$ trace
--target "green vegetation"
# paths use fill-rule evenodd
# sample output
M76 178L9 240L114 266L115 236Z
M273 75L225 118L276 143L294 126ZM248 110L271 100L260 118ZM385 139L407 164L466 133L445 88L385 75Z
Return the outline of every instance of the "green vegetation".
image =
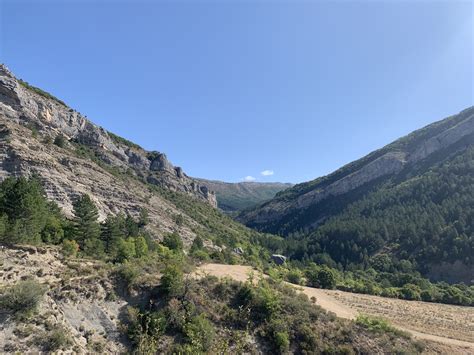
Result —
M129 215L123 215L111 216L102 224L98 222L98 210L91 198L87 195L80 196L74 201L73 208L74 216L73 220L68 220L64 217L56 204L47 200L38 178L34 177L27 179L22 177L17 179L13 178L6 178L0 185L0 242L7 244L31 244L35 245L43 243L61 245L65 255L71 257L79 255L122 262L128 260L145 256L156 247L150 236L144 229L146 212L142 211L141 220L137 221Z
M132 142L128 140L109 131L107 132L110 138L116 143L120 145L124 145L128 147L138 149L142 149L139 145Z
M236 183L228 183L219 181L205 180L199 180L204 185L208 186L210 190L215 191L219 208L228 213L236 212L253 207L274 197L277 193L290 187L292 184L276 183L246 182Z
M366 340L371 339L370 343L374 342L388 353L404 352L409 354L418 352L416 346L410 339L397 335L391 327L379 328L342 321L315 306L303 295L277 281L269 280L260 280L257 284L233 282L229 280L221 281L214 277L208 277L198 280L185 277L181 270L186 268L186 260L177 258L178 253L170 259L163 259L164 268L159 293L154 295L143 309L137 308L129 309L128 323L129 321L128 335L137 353L179 353L183 354L206 353L251 353L258 350L249 339L258 339L259 349L282 354L290 352L299 353L310 353L316 350L326 353L370 353L370 349Z
M306 297L278 281L262 280L255 284L248 282L243 284L229 281L220 282L211 276L197 281L187 276L192 267L194 255L206 253L203 237L195 238L188 257L184 254L181 240L176 233L168 234L162 244L154 243L144 229L146 218L134 218L128 215L109 216L103 223L99 223L97 209L88 195L79 196L74 204L74 219L70 221L61 216L54 204L48 203L37 179L7 179L0 187L5 230L10 230L19 218L40 236L32 239L28 234L18 234L13 243L49 243L61 245L64 253L71 257L92 257L115 263L115 274L122 283L125 290L153 290L143 293L152 298L142 303L144 308L130 308L128 314L127 333L137 353L171 352L184 354L234 352L251 352L256 349L250 337L269 350L279 353L293 352L302 353L322 348L326 353L357 352L370 352L369 342L360 339L371 339L388 352L404 351L416 352L415 344L409 339L400 340L387 330L383 332L352 323L341 322L312 304ZM281 239L256 233L231 222L230 226L236 226L234 245L244 248L249 260L268 267L269 252L266 246L281 247ZM2 292L1 300L2 308L21 313L33 311L45 291L36 284L20 284ZM320 287L330 287L341 279L341 273L326 266L310 265L304 273L299 269L287 270L290 277L303 283L307 278ZM69 335L60 329L48 329L38 340L38 345L47 351L55 351L69 346ZM227 218L209 207L214 214L210 213L206 225L209 233L214 230L218 232L216 241L230 230L217 222ZM21 202L27 213L17 213L16 219L8 208L16 208L12 198ZM194 216L207 211L205 206L198 203L187 208ZM220 254L229 260L241 257L226 251ZM256 244L252 245L240 235L241 231ZM180 203L182 196L172 195L170 199ZM4 234L2 242L10 242L8 234ZM219 259L219 253L215 252L208 256ZM282 273L283 268L274 268ZM47 222L52 219L58 223Z
M58 147L63 148L66 146L67 142L66 138L62 134L58 134L55 138L53 142L53 144L57 145Z
M334 289L334 288L345 291L375 295L386 297L413 300L470 306L474 306L474 286L468 286L464 284L449 284L444 282L432 283L418 273L390 272L378 272L374 269L358 270L348 271L310 262L305 264L295 261L283 266L267 266L264 271L273 278L287 281L292 283L321 288Z
M359 315L356 320L356 324L360 325L372 332L383 333L390 333L394 334L398 336L409 337L408 333L401 331L394 327L389 324L386 320L379 318L366 315Z
M46 290L44 286L33 280L24 280L26 281L21 281L14 285L0 291L0 309L12 313L14 316L23 318L31 316L34 313Z
M66 349L73 344L71 336L67 330L61 326L57 325L39 335L35 339L36 345L40 346L44 351L49 352L54 352L59 350Z
M18 179L10 178L5 179L0 185L0 241L6 243L22 243L37 244L41 242L58 242L61 238L66 221L62 216L58 208L54 203L48 202L44 196L44 192L38 178L34 177L29 180L23 177Z
M285 245L280 246L279 252L289 257L298 268L305 268L311 263L328 266L339 275L338 288L358 292L415 300L472 305L474 300L472 279L474 263L474 149L471 135L415 164L408 166L399 173L384 177L339 196L332 196L305 209L294 209L281 219L263 226L252 225L263 230L285 235ZM290 201L311 190L321 189L354 171L385 153L401 151L410 152L424 140L462 121L472 113L472 109L432 125L344 167L332 174L312 182L298 185L278 195L276 201ZM316 220L320 224L314 227Z
M63 101L59 99L47 92L41 89L31 85L27 82L20 79L18 79L18 82L24 87L47 99L51 99L64 106L67 106Z

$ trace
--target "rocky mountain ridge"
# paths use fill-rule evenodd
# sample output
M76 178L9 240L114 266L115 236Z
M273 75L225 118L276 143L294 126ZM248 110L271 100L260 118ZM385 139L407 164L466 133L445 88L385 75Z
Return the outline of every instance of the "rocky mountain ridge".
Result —
M0 65L0 116L4 124L13 123L30 127L42 135L49 136L52 140L58 135L63 135L66 140L86 147L91 150L96 157L109 166L128 171L152 184L176 191L184 192L197 198L206 201L215 207L217 203L214 193L205 186L200 184L195 180L187 176L180 167L176 167L171 164L164 153L146 151L137 145L115 135L96 125L75 110L66 106L63 102L15 77L4 65ZM26 166L19 161L14 161L20 157L4 147L3 152L2 175L19 175ZM65 204L70 204L70 198L66 193L64 197L68 201L61 201ZM4 128L3 132L4 136L7 132Z
M269 223L283 219L287 214L292 213L296 210L303 210L315 205L328 198L343 195L381 178L394 175L409 167L417 164L432 155L458 142L464 138L474 134L474 106L455 115L430 125L396 141L358 160L343 167L331 174L306 183L299 184L279 194L273 199L252 210L243 212L237 219L248 225L266 230L264 226ZM315 227L321 220L321 216L312 222Z

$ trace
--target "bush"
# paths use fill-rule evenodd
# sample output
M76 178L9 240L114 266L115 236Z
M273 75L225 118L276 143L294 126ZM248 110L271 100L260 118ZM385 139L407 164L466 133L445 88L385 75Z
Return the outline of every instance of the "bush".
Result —
M210 349L214 339L215 334L215 330L213 326L205 316L201 314L201 315L193 317L190 322L186 323L183 330L186 337L187 342L189 342L194 352L206 352Z
M122 264L118 270L118 275L121 280L125 282L126 286L129 290L133 287L138 279L139 275L139 271L137 267L127 262L123 264Z
M58 134L55 138L53 143L57 146L61 148L64 148L66 145L66 139L62 134Z
M136 256L136 246L135 241L132 237L125 239L121 239L118 244L117 259L121 262L132 259Z
M401 289L400 291L401 295L404 299L413 300L420 300L421 298L421 291L419 286L412 284L405 284Z
M274 341L277 348L280 352L281 353L286 353L289 349L290 342L288 333L284 331L280 331L282 332L276 332L274 335Z
M176 297L181 295L183 291L184 287L184 283L183 274L182 270L176 265L168 265L165 269L161 278L161 288L164 293L169 297Z
M135 238L135 249L136 257L140 258L141 257L146 256L148 253L148 245L145 239L145 238L140 236L140 237Z
M56 326L48 333L45 336L42 340L42 345L43 343L44 350L51 352L66 348L72 344L71 336L67 330L60 326Z
M128 335L133 344L135 345L136 353L141 354L152 354L156 352L159 338L164 333L166 326L166 320L162 314L149 312L142 313L136 308L128 307L128 321L129 319Z
M76 257L79 250L79 244L74 240L67 240L67 239L63 241L62 246L62 251L65 256L70 257Z
M26 281L21 281L14 285L6 289L6 290L0 297L0 309L8 311L18 316L24 316L26 317L32 314L36 309L46 290L44 286L33 280L24 280Z
M177 233L171 233L164 236L163 245L169 248L169 249L179 251L183 250L183 243L180 237Z
M297 269L293 269L288 272L287 277L288 282L295 284L301 284L302 280L302 276L303 276L301 271Z
M63 226L60 219L53 216L50 216L47 221L46 224L41 233L41 238L44 243L55 244L59 244L63 240L64 236L64 231Z
M331 289L335 288L336 284L336 276L333 270L326 266L319 267L317 266L313 266L306 272L308 280L308 285L314 287L318 287L327 289Z
M373 317L366 315L359 315L356 320L356 324L357 324L367 329L372 332L379 333L392 333L392 334L409 338L410 336L409 334L393 327L386 320L379 318Z

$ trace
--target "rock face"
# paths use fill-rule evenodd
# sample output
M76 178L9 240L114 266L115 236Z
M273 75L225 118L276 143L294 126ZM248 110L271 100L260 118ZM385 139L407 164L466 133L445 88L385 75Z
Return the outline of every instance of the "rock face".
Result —
M267 228L274 223L283 223L288 215L316 206L321 202L335 196L341 196L374 181L395 175L406 169L413 167L439 152L474 134L474 109L472 107L444 120L437 122L396 141L389 145L359 160L349 164L329 175L309 182L297 185L279 194L275 198L252 210L241 213L237 219L248 225L264 231L277 232L279 230ZM313 227L324 219L324 214L314 214L313 220L304 227Z
M34 280L44 285L48 291L42 298L37 311L27 323L17 321L12 317L0 316L0 348L3 353L45 353L43 342L49 338L51 329L61 329L69 341L70 353L90 353L91 349L101 346L111 353L126 353L130 346L120 331L121 321L125 315L127 307L131 305L127 300L117 295L113 277L104 265L94 261L85 262L65 260L57 248L45 247L1 247L0 256L3 263L0 269L0 282L4 288L26 279ZM93 352L103 352L98 350Z
M76 176L67 177L56 174L54 170L57 166L67 170L79 169L78 165L82 165L75 158L81 155L91 159L113 173L125 173L163 188L186 193L196 198L207 202L213 206L217 206L215 194L207 188L185 174L181 168L173 166L163 153L146 151L137 145L117 136L94 124L82 115L48 94L17 79L4 65L0 65L0 177L38 174L44 179L49 197L54 199L67 210L71 210L71 201L79 193L83 192L81 186L91 186L84 181L81 185ZM52 141L59 135L65 136L68 146L75 154L67 154L50 146L38 144L38 140ZM105 207L106 201L97 201L102 214L108 213L114 206ZM92 172L88 178L99 179L98 184L106 184L108 179ZM130 192L124 189L120 193L124 199ZM94 168L90 166L82 166L85 170ZM25 131L25 126L30 129ZM108 186L109 190L114 186Z

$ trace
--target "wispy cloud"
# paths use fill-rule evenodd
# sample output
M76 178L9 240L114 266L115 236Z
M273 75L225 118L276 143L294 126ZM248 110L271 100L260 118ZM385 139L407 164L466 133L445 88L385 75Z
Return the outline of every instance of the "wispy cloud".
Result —
M261 175L264 176L270 176L274 175L274 171L272 170L265 170L261 172Z
M247 176L242 179L247 182L251 182L256 180L256 178L252 176Z

